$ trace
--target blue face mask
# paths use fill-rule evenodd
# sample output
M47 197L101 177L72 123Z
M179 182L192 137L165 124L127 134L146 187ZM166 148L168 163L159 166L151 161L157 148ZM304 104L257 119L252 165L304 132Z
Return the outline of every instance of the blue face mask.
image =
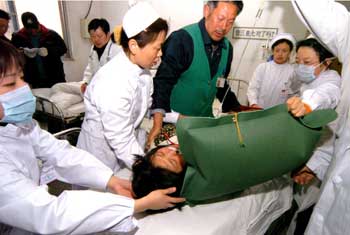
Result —
M314 75L315 69L319 66L306 65L302 64L298 64L295 71L298 79L299 80L302 82L307 83L309 83L316 79L315 73Z
M1 120L1 122L10 123L20 123L31 122L33 114L35 110L36 104L36 99L33 95L28 85L24 86L16 89L12 91L6 93L0 96L0 103L3 107L4 111L4 116Z

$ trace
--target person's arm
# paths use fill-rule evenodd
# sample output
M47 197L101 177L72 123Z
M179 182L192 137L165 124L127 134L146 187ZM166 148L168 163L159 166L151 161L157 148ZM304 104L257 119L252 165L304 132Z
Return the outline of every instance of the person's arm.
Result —
M319 141L317 146L313 153L313 154L307 163L304 168L303 168L292 177L297 183L302 184L307 184L316 176L322 181L324 178L331 160L334 153L335 131L334 133L335 126L335 122L333 122L326 126L324 133L321 137L320 141Z
M170 98L173 87L175 86L181 74L189 68L193 58L193 41L189 34L184 30L180 30L172 33L166 41L162 49L163 53L162 57L162 61L153 80L154 90L153 89L152 99L151 113L153 116L153 126L148 137L146 148L150 146L156 136L160 133L162 126L163 118L167 112L171 112L170 103Z
M237 98L235 93L231 90L229 85L226 81L223 88L219 87L218 86L216 96L222 104L222 111L225 112L239 110L240 104ZM227 78L229 75L231 69L231 65L233 58L233 48L230 42L229 44L229 50L228 59L224 76Z
M43 163L43 167L53 166L58 179L64 182L75 184L102 190L106 190L110 179L114 172L91 154L83 150L74 147L64 140L59 140L46 131L42 130L37 126L36 126L31 136L35 142L33 140L33 149L38 157Z
M83 82L81 86L81 92L84 94L87 86L90 82L94 73L93 69L94 57L95 56L94 54L93 47L91 47L89 56L87 65L84 71L83 76L82 82Z
M157 135L161 133L161 129L163 124L163 115L165 115L161 112L155 112L153 115L153 125L151 130L149 134L148 135L146 144L145 149L145 150L149 150L154 140L157 136Z
M17 33L13 33L11 38L11 42L15 47L19 49L20 48L26 47L29 45L24 45L24 39L22 39L20 35Z
M317 87L313 89L308 89L303 92L302 97L302 101L310 106L311 110L327 109L329 108L334 109L338 104L340 100L341 94L341 88L340 90L341 81L340 77L334 71L335 75L334 80L326 82Z
M142 212L149 209L156 210L165 209L170 208L175 206L175 204L180 203L185 201L185 198L177 198L168 196L168 194L172 194L176 191L176 187L171 187L173 188L163 189L153 191L146 196L142 198L135 200L135 205L134 212L137 213Z
M249 105L252 106L256 105L259 106L258 102L259 92L262 84L262 80L263 74L261 74L261 71L264 71L263 67L266 66L264 62L263 64L258 65L258 66L253 74L253 75L249 83L248 89L247 90L247 94Z
M64 41L59 34L54 31L50 30L48 34L50 35L48 37L47 35L47 40L43 41L43 43L41 46L46 48L48 52L48 56L59 57L63 56L67 51L67 48Z
M109 230L113 232L128 232L136 226L133 220L134 206L134 200L132 199L108 193L104 193L84 190L82 191L65 191L58 197L49 194L44 186L38 186L37 183L26 177L29 166L22 167L13 162L8 152L0 150L0 191L0 221L11 226L16 227L39 234L87 234ZM87 174L81 177L89 177L92 182L99 176L99 171L93 174ZM72 173L66 170L66 173L73 174L86 174L82 171L74 172L78 167L71 169ZM70 156L73 163L75 161L74 156ZM86 165L85 162L78 162L82 165Z

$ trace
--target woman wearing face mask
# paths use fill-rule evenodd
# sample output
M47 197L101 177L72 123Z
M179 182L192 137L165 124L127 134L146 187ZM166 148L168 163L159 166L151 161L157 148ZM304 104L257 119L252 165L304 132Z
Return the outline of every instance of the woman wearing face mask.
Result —
M286 33L282 33L275 36L270 43L273 54L273 60L271 61L260 64L256 69L250 82L247 92L248 101L251 107L260 108L268 108L280 104L285 103L288 97L288 86L293 75L294 70L292 65L289 63L290 55L296 43L293 35Z
M184 201L180 198L173 198L166 195L175 192L174 188L153 192L149 195L139 200L103 192L85 191L66 191L57 197L50 194L42 184L43 177L39 161L46 167L55 169L57 178L68 183L80 184L88 187L92 187L103 191L108 190L115 193L131 196L130 187L130 182L113 176L113 171L90 154L82 150L73 147L66 141L57 139L49 133L41 129L32 118L35 108L35 99L28 85L22 78L23 60L15 47L0 39L0 234L90 234L104 231L117 232L130 232L136 225L132 214L149 209L156 209L172 207L174 203Z
M122 23L121 44L123 50L98 71L87 88L84 99L86 110L85 116L78 142L78 147L88 151L97 157L113 170L117 172L121 167L126 166L130 168L134 161L134 155L143 155L146 138L146 132L139 127L151 104L151 95L153 91L153 86L151 76L149 69L157 63L162 55L161 46L165 39L168 28L166 21L160 18L153 8L147 2L140 2L131 8L125 16Z
M287 102L288 108L293 115L298 117L306 114L314 110L331 108L334 109L338 104L340 97L340 93L341 79L339 75L336 71L327 69L334 58L333 54L326 49L314 38L304 40L299 41L296 48L297 54L296 58L297 66L295 70L295 79L300 83L299 96L291 97Z

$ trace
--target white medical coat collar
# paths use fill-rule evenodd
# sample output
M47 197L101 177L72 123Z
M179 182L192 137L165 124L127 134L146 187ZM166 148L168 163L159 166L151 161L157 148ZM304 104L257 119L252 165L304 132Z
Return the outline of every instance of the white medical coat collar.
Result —
M148 69L144 69L142 68L138 65L131 62L131 61L124 51L123 49L121 52L121 55L125 57L125 66L130 68L128 68L131 73L135 73L140 76L141 75L146 74L150 74L150 73Z

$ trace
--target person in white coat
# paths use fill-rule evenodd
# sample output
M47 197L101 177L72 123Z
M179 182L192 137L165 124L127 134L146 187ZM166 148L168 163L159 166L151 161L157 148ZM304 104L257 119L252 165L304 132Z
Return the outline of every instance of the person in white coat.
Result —
M313 110L326 109L335 109L339 102L340 98L340 94L341 78L337 72L329 69L331 62L335 57L314 38L311 38L297 42L297 53L296 62L298 63L295 70L295 76L293 82L300 86L297 96L290 98L287 102L288 107L293 115L298 116L302 116L307 114ZM326 127L322 136L310 159L305 166L294 174L293 178L296 183L302 185L308 183L305 187L302 186L295 195L295 199L298 205L298 209L289 228L288 234L293 234L296 224L296 220L297 214L311 207L317 202L320 191L320 180L313 180L316 173L321 180L325 174L325 170L318 166L322 164L321 160L325 152L329 151L329 145L334 143L334 122Z
M91 48L87 65L84 72L83 82L81 86L81 92L84 93L88 84L89 84L92 78L100 68L113 58L117 53L121 51L121 47L112 41L110 30L110 26L107 20L100 18L102 19L95 18L90 21L88 25L88 31L90 35L90 40L93 45Z
M294 36L288 33L282 33L277 35L271 40L270 45L273 55L273 60L258 65L249 83L247 94L249 105L255 108L268 108L280 104L285 103L288 98L290 81L293 76L294 70L293 65L289 63L291 52L292 52L296 42Z
M149 209L169 208L176 202L184 201L180 198L173 198L166 195L175 192L174 188L156 191L139 200L104 192L86 191L66 191L57 197L48 193L46 185L41 185L41 172L39 160L45 168L53 167L61 181L92 187L102 191L106 190L131 197L130 182L114 176L110 169L89 153L71 146L67 141L57 139L47 132L41 129L32 118L35 108L35 99L27 83L23 82L23 61L19 53L14 46L0 39L0 234L87 234L104 231L119 232L129 232L137 226L132 214Z
M291 82L294 83L300 84L298 95L288 99L287 104L293 115L298 116L302 116L314 110L325 109L335 109L339 102L340 98L340 93L341 79L338 73L334 70L328 69L333 59L335 59L334 55L325 48L314 38L310 38L298 42L296 49L297 54L296 59L297 65L295 69L295 75ZM291 86L297 87L295 84Z
M329 143L328 150L319 155L316 163L318 163L316 174L322 181L321 193L318 201L314 209L307 228L305 234L312 235L327 235L348 234L350 230L350 215L349 211L350 199L350 121L349 113L350 97L350 15L347 9L343 5L332 0L312 0L308 1L298 0L293 0L292 4L298 16L313 35L323 43L339 60L343 64L342 71L341 97L337 108L338 118L336 121L336 137L334 142ZM317 173L322 171L324 174Z
M151 74L148 69L155 65L159 60L162 54L161 50L161 46L165 39L168 28L167 22L159 17L158 13L153 9L151 5L145 2L140 2L131 8L124 17L122 25L122 30L120 42L123 50L109 62L98 71L89 85L84 97L86 112L77 146L88 151L98 158L116 172L121 168L125 166L130 169L135 159L135 155L143 155L146 138L146 132L139 127L141 123L152 103L151 96L153 89Z

